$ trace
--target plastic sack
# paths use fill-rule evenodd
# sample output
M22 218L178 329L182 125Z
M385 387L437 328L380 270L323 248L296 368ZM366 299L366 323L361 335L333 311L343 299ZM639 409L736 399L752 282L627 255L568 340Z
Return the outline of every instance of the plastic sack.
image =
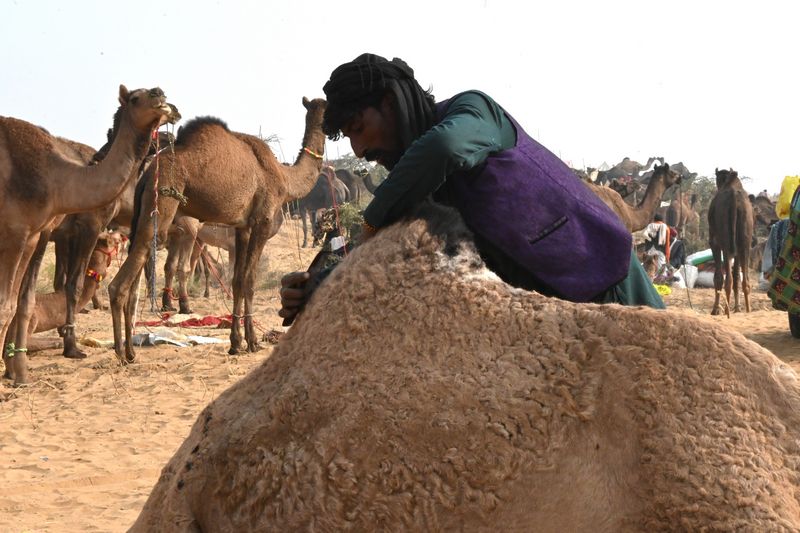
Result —
M779 219L785 219L789 217L790 213L790 206L793 195L795 191L800 185L800 176L786 176L783 181L776 205L776 214Z

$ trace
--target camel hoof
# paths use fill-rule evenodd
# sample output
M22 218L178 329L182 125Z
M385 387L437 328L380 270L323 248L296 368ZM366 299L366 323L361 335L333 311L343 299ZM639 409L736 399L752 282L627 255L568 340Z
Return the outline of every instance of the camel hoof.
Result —
M180 306L179 313L182 314L191 314L194 312L193 311L190 307L186 306Z
M236 355L240 353L241 351L239 348L231 346L227 353L230 355Z
M178 309L171 305L162 305L161 309L161 312L169 312L178 311L176 310Z
M3 378L6 379L13 380L14 378L13 374L6 370L3 375Z
M261 345L257 342L251 342L253 343L248 343L248 351L252 353L253 353L257 352L261 350Z
M718 308L714 308L713 310L712 308L711 315L714 316L718 315L720 314L720 310Z
M76 349L77 350L71 350L67 352L64 353L63 356L70 359L85 359L87 356L87 354L81 351Z
M13 387L16 388L24 388L30 386L29 379L24 379L26 380L17 380L13 383Z

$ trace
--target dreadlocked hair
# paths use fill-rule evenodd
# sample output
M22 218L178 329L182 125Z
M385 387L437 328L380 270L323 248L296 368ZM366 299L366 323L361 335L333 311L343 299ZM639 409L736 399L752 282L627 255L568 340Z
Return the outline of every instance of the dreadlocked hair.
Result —
M435 114L435 100L430 90L424 91L414 77L413 71L402 59L394 58L390 61L383 57L372 54L362 54L352 61L341 65L334 70L323 88L328 103L324 115L322 129L329 139L336 140L341 138L341 129L360 111L368 107L378 107L387 93L393 93L397 113L399 134L404 149L423 133L432 127Z

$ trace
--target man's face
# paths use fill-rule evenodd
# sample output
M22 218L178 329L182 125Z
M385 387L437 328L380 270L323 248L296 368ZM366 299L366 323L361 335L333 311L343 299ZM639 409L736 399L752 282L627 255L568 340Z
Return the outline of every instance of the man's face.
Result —
M360 158L364 158L369 161L375 161L391 170L403 154L397 134L397 124L394 111L387 96L382 100L380 108L368 107L357 113L349 123L342 127L342 134L350 139L351 146L355 155Z

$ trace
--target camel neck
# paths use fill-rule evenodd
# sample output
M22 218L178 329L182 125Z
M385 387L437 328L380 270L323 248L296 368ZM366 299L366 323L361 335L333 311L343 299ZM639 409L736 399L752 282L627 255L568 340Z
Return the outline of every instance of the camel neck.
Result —
M286 200L290 201L301 198L308 194L314 186L321 168L323 160L320 156L324 151L324 134L320 129L307 126L303 141L303 146L294 164L290 167L285 167L285 172L288 196Z
M67 214L93 210L106 206L117 198L125 189L145 155L148 146L150 134L135 130L127 116L122 116L119 130L107 155L99 164L91 166L81 166L67 161L60 157L54 157L52 166L58 176L59 186L55 201L54 212Z

